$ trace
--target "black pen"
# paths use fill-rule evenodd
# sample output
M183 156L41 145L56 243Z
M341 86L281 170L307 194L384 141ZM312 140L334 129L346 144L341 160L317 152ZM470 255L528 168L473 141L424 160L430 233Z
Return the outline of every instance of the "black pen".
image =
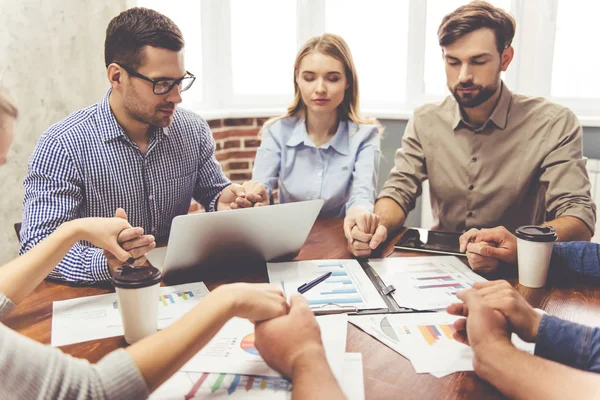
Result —
M309 282L302 285L297 289L300 294L302 294L309 290L318 284L324 281L332 275L332 272L328 272L323 275Z

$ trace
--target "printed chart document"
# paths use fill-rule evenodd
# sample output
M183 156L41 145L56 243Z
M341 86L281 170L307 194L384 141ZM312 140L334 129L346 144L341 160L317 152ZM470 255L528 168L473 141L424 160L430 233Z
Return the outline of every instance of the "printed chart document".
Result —
M255 375L278 377L281 375L268 366L259 354L254 343L254 324L245 319L233 318L224 325L211 341L182 367L180 371ZM321 334L328 362L336 377L341 377L346 344L347 328L347 314L342 314L316 317L321 329Z
M60 346L92 340L123 335L123 327L116 293L92 296L53 302L53 308L51 346ZM157 301L158 311L158 328L162 329L168 326L200 302L202 298L210 293L203 282L199 282L172 286L160 287L160 295Z
M332 272L331 276L303 294L308 301L311 309L337 307L354 307L358 310L388 308L377 290L360 265L356 260L319 260L315 261L306 261L271 263L266 263L270 282L281 287L287 297L297 292L298 287L307 282L311 281L327 272Z
M283 400L291 399L292 384L286 378L278 377L231 374L201 373L193 372L177 372L150 396L150 400L231 399L256 399ZM343 367L343 375L339 382L349 400L364 400L364 385L362 355L358 353L345 353Z
M478 275L454 256L436 256L434 257L403 257L369 260L369 263L386 285L393 285L396 289L392 294L399 306L419 310L438 310L446 308L450 304L460 302L456 296L456 291L471 288L474 282L481 281L486 281L486 279Z
M452 324L461 317L451 315L444 312L431 312L426 313L396 314L363 316L350 316L348 321L361 329L411 361L416 373L430 373L437 377L460 371L473 371L473 353L470 347L454 340L453 335L454 329ZM534 349L534 344L525 343L513 334L513 343L520 349L532 353Z

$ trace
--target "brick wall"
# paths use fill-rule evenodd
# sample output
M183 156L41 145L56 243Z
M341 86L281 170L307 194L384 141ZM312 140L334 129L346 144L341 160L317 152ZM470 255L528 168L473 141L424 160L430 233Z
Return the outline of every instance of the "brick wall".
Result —
M226 176L234 182L239 183L250 180L252 176L252 170L257 149L260 145L260 141L257 136L262 125L270 118L267 117L263 118L240 118L207 120L216 143L216 158L220 163ZM198 212L204 211L202 206L193 200L189 212ZM277 203L277 190L273 190L273 199Z
M258 132L264 123L269 118L236 118L234 119L220 119L207 121L213 134L216 144L216 157L222 166L224 173L234 182L241 183L251 179L253 165L257 149L260 145L260 141L257 136Z

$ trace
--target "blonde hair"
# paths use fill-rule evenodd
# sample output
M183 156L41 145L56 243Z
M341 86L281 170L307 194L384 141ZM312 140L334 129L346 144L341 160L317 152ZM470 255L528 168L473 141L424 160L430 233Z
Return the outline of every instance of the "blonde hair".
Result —
M304 57L312 52L317 52L334 58L340 61L344 66L348 87L345 92L343 101L338 107L338 112L340 120L349 120L358 125L363 124L374 124L378 126L380 133L384 130L375 118L365 118L360 115L359 100L359 87L357 75L352 55L348 46L344 39L340 36L328 33L325 33L319 36L316 36L308 40L299 50L295 59L293 79L294 89L294 98L285 115L269 119L263 126L259 134L260 137L264 128L281 119L303 115L306 110L306 106L302 100L300 90L296 79L299 73L299 69L301 62Z

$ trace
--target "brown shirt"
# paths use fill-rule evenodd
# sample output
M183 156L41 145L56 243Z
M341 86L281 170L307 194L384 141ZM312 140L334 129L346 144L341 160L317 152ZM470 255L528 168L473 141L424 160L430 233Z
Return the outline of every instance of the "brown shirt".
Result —
M379 196L392 198L400 205L406 214L414 208L417 197L422 193L422 182L429 178L431 205L435 223L431 229L449 231L463 231L473 228L503 226L512 231L524 224L538 224L563 216L574 216L583 221L593 233L595 225L596 209L590 194L591 186L582 154L582 129L575 115L568 109L542 98L533 98L512 94L503 83L502 93L491 116L481 128L474 129L464 121L457 102L451 95L440 104L429 104L416 109L406 128L402 143L395 156L395 165Z

